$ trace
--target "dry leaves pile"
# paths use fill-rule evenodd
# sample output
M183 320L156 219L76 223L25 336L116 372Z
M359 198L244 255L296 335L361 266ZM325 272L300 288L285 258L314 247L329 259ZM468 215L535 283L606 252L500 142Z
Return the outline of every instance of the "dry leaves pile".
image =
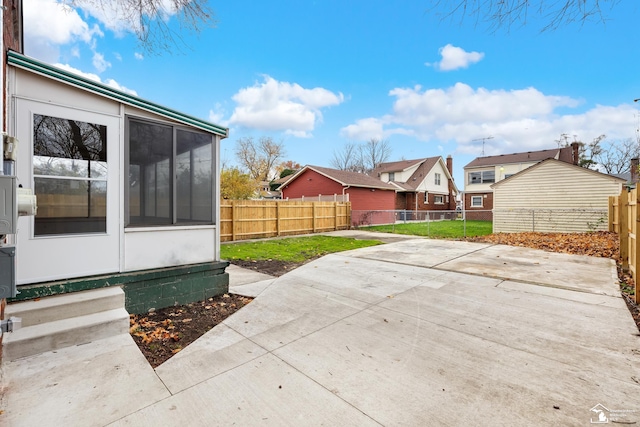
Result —
M476 242L483 242L533 248L554 252L601 257L611 258L617 261L619 257L619 244L617 234L608 232L574 233L546 233L527 232L523 233L501 233L469 239Z

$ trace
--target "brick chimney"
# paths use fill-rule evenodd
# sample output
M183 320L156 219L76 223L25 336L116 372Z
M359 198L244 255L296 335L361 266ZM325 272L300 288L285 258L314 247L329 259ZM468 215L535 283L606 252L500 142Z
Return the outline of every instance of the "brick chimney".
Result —
M574 165L578 165L579 163L579 149L580 145L579 143L574 141L570 145L572 149L572 161Z
M634 183L638 182L638 173L639 159L637 158L633 158L631 159L630 178L630 182Z
M453 176L452 161L452 156L450 155L448 155L446 159L446 166L448 170L450 175Z

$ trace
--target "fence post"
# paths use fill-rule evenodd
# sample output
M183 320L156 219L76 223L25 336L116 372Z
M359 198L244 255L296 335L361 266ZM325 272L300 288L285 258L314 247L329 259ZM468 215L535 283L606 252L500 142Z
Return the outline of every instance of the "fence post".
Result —
M635 246L633 253L633 259L629 261L633 263L634 268L633 269L634 274L633 277L634 293L634 297L636 304L640 303L640 295L638 295L638 291L640 290L640 286L638 286L638 262L639 258L638 249L638 242L640 242L640 239L638 239L638 225L640 222L639 214L640 216L640 211L638 208L638 194L640 194L637 187L631 192L635 201L636 207L635 209L636 213L635 218L629 218L629 221L635 221L635 242L633 243Z
M281 219L280 206L280 202L276 202L276 230L277 236L280 236L281 234Z
M609 196L608 201L608 230L609 232L613 232L615 231L614 226L614 201L616 197L617 196Z
M334 209L334 230L338 231L338 204L337 200L335 200L333 205Z
M625 272L629 270L629 215L629 192L627 188L623 188L619 197L618 198L618 217L619 241L620 259L622 264L622 268Z
M313 233L317 232L316 231L316 226L317 228L316 221L317 213L316 206L316 202L312 202L312 211L313 221L312 225L313 229Z
M236 241L236 227L238 223L237 218L236 200L233 200L232 203L232 241Z

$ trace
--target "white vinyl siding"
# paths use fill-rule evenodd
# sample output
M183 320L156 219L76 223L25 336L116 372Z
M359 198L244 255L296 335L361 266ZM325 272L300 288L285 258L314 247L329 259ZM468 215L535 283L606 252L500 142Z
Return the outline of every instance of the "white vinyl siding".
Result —
M594 229L603 230L607 225L608 196L619 194L623 181L616 178L550 159L529 169L517 176L494 186L494 232L520 232L525 231L552 232L584 232Z

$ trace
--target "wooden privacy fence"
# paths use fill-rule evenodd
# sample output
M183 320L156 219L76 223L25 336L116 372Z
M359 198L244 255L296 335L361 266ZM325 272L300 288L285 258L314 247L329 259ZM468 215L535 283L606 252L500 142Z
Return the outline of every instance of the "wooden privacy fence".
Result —
M638 284L640 272L638 266L640 259L639 241L637 235L639 229L638 224L640 220L638 216L638 198L639 194L637 188L630 191L624 188L619 196L609 196L609 231L618 233L620 242L620 259L623 270L630 272L634 282L634 297L636 304L640 303L639 286Z
M231 241L331 231L336 230L349 229L351 222L351 207L350 202L326 202L270 200L222 200L220 207L220 225L221 241Z

